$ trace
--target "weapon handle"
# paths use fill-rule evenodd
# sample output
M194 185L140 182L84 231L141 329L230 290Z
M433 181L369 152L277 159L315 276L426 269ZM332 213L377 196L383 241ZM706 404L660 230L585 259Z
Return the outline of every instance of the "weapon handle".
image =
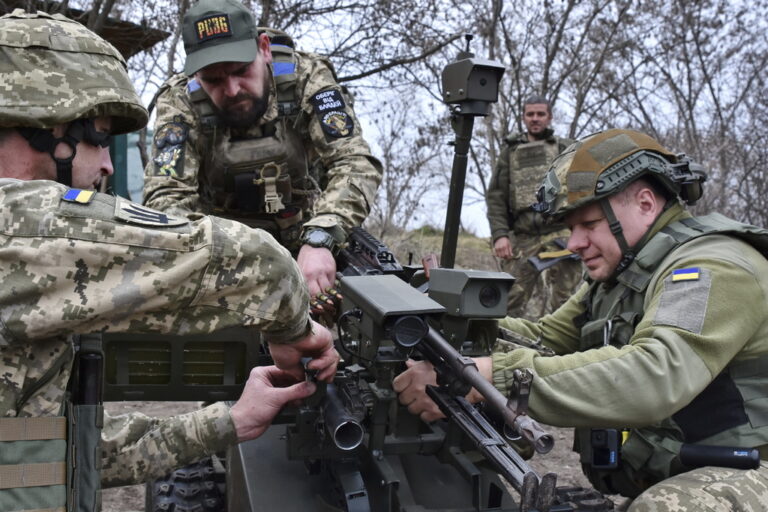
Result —
M526 415L519 414L508 407L508 400L489 382L480 374L475 364L468 357L460 355L434 328L430 328L425 340L440 356L446 364L466 382L477 390L484 398L488 405L500 414L506 424L513 428L534 447L538 453L548 453L554 446L554 437L545 431L537 422Z

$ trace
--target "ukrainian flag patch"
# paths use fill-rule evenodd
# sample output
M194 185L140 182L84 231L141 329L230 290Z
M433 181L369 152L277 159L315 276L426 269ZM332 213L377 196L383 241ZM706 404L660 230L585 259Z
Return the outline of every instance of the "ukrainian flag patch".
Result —
M91 190L74 189L70 189L63 195L62 199L69 202L74 202L84 204L89 204L93 197L95 192Z
M697 267L690 267L692 268L679 269L672 271L672 282L685 281L698 280L700 276L700 269Z

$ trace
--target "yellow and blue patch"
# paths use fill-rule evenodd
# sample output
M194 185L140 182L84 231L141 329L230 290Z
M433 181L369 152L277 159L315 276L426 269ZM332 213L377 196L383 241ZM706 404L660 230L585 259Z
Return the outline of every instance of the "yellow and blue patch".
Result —
M93 190L70 189L65 192L62 198L64 201L73 202L84 204L90 203L93 198L95 193Z
M700 269L697 267L692 267L688 268L682 269L677 269L672 272L672 282L698 280L700 277Z

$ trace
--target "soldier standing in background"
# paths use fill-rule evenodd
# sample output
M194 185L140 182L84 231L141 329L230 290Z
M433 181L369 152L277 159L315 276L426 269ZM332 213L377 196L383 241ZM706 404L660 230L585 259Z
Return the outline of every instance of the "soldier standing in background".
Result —
M103 178L113 173L109 152L110 135L143 128L148 116L132 86L122 57L111 45L76 22L59 15L28 14L19 9L0 19L0 281L0 446L0 466L4 467L0 501L1 510L97 510L98 474L83 488L70 489L81 481L68 473L101 471L103 484L114 486L141 482L234 444L260 436L284 404L312 394L314 386L303 383L280 389L304 376L300 356L311 356L321 378L332 379L338 359L329 332L309 319L307 290L298 268L287 251L267 233L229 220L200 216L194 220L166 215L119 198L94 192ZM95 402L90 424L81 419L69 386L79 358L75 334L125 331L200 334L232 326L246 326L263 332L277 367L254 368L239 401L231 407L220 402L189 414L159 420L138 414L103 419L102 446L92 451L77 449L86 438L97 447L103 412Z
M334 255L352 228L361 224L368 214L381 178L382 168L364 140L349 97L337 83L334 69L326 57L294 50L292 40L284 33L270 29L257 29L251 11L236 0L201 0L183 16L183 36L187 57L183 73L172 77L159 89L152 159L145 170L144 203L150 207L178 215L202 213L226 217L266 230L295 255L313 297L334 284L336 268Z
M541 284L540 294L547 312L553 311L567 299L580 281L582 269L579 260L564 250L564 241L569 234L563 225L546 220L542 215L531 210L529 206L535 202L539 184L550 164L572 141L555 136L551 128L552 114L550 101L538 96L531 96L524 103L523 119L527 132L509 135L496 163L488 189L486 200L494 255L501 260L502 269L517 279L510 292L508 304L508 315L515 317L526 317L526 309L535 288ZM543 260L555 258L560 260L542 272L543 284L539 281L540 273L527 259L537 256Z

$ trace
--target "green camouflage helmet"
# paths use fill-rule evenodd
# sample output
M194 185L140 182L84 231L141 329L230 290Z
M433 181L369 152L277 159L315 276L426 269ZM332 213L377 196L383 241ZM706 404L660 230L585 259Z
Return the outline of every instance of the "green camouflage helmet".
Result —
M654 181L690 205L694 203L702 196L702 184L707 178L701 167L687 159L684 155L675 155L649 136L632 130L611 129L588 136L571 145L555 159L546 175L537 195L537 202L532 206L535 211L558 217L583 206L592 203L621 191L629 184L641 177L653 177Z
M0 108L0 128L28 127L46 129L81 118L112 117L112 134L124 133L143 128L148 120L147 111L142 105L127 74L125 61L114 47L79 23L58 14L37 13L31 14L18 9L0 18Z

